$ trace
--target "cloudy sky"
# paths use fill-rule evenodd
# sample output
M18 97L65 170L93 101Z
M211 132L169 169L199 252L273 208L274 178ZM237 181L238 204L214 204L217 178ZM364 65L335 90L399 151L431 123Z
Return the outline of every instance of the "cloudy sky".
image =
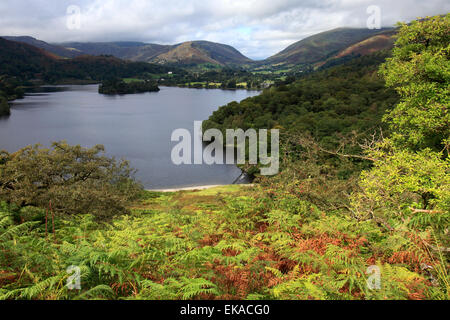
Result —
M381 26L391 26L398 21L409 21L414 18L450 12L450 1L446 0L68 0L0 0L0 35L29 35L48 42L79 41L140 41L152 43L173 44L189 40L206 40L229 44L251 58L260 59L273 55L287 46L312 34L338 27L366 27L369 16L366 9L373 4L381 9ZM79 21L74 14L73 5L80 10Z

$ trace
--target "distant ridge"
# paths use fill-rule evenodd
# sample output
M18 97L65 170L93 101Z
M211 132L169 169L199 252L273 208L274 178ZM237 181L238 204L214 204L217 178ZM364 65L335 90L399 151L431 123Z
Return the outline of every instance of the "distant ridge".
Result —
M246 57L236 49L231 46L207 41L189 41L173 46L172 49L165 53L159 55L151 60L154 62L161 63L190 64L197 64L206 63L222 65L243 64L252 62L252 60Z
M16 77L23 80L43 80L50 83L56 81L69 80L99 81L106 78L117 77L132 77L143 73L158 74L172 72L176 72L181 74L186 71L179 69L161 65L138 62L126 61L116 57L104 55L103 56L81 55L71 59L63 59L56 55L45 50L26 43L8 40L0 37L0 75L6 75L10 77Z
M12 76L27 78L34 78L36 75L44 72L57 60L54 54L48 52L42 49L25 43L8 40L0 37L0 74L5 74Z
M188 66L204 64L210 64L224 66L279 65L308 65L321 66L333 60L342 59L349 59L353 57L368 54L380 50L392 48L394 42L393 37L395 33L395 28L385 28L377 30L372 30L365 28L337 28L308 37L289 46L285 49L263 61L254 61L245 56L232 46L208 41L189 41L173 45L164 45L130 41L106 42L71 42L56 44L50 44L34 38L25 36L21 37L2 37L8 40L25 43L44 50L62 58L72 58L84 55L110 55L124 60L181 66Z
M324 67L336 65L357 57L360 56L365 56L383 50L391 50L394 46L395 40L396 30L388 30L377 34L357 43L353 44L327 59L314 64L315 67Z
M277 64L313 64L327 59L352 45L378 34L394 30L390 28L385 28L377 30L372 30L365 28L339 28L320 33L306 38L291 45L285 49L264 61L264 63Z
M83 53L93 55L112 55L121 59L135 61L150 62L155 57L170 50L173 46L154 44L148 44L141 42L72 42L59 44L67 49L76 50Z
M138 42L128 42L66 43L60 44L66 48L72 48L91 55L99 55L104 54L113 55L119 58L134 61L139 61L164 64L200 64L207 63L221 65L240 64L252 62L252 60L244 56L237 50L231 46L207 41L189 41L180 44L172 45L149 44Z
M59 45L53 45L43 41L27 36L2 36L2 38L11 41L19 42L27 44L47 51L59 57L69 58L73 58L77 56L84 54L76 50L71 50Z
M27 36L4 36L3 38L7 40L23 43L45 50L61 58L73 58L84 55L111 55L124 60L153 63L186 65L197 64L213 64L225 66L250 63L253 61L246 57L236 49L228 45L206 41L190 41L172 45L148 44L149 43L127 41L115 42L71 42L56 44L52 44Z

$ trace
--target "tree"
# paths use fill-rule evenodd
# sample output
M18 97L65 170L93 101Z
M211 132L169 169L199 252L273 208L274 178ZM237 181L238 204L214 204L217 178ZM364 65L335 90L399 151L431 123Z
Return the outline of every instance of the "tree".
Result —
M152 81L148 80L138 81L132 81L127 83L121 79L117 78L112 79L104 80L99 87L98 92L102 94L129 94L149 92L157 92L160 90L156 83Z
M450 73L450 13L445 16L440 16L414 21L409 25L401 24L392 58L388 59L381 69L381 73L385 78L387 85L395 88L401 97L401 101L385 118L390 124L393 133L392 138L395 143L416 150L427 147L437 150L447 147L447 154L450 134L449 89Z
M127 161L117 161L104 155L104 146L98 145L90 149L79 146L71 146L64 142L55 142L50 149L43 148L39 145L29 146L11 154L4 152L0 153L0 199L21 206L35 206L48 209L50 202L55 212L62 214L91 213L100 218L104 218L120 213L126 212L126 205L140 194L141 186L132 179L134 171L129 165Z
M237 85L236 80L232 79L233 80L229 80L227 83L226 88L233 89L235 89Z
M10 115L10 108L7 99L1 96L0 97L0 116L5 116Z
M449 45L450 15L429 18L401 25L393 56L382 66L381 71L385 78L388 86L395 86L402 99L385 118L391 128L391 137L372 146L368 151L370 158L374 159L373 168L362 173L361 186L363 191L353 196L353 207L359 219L371 218L382 221L384 225L402 232L409 232L409 236L417 236L421 230L421 239L436 239L446 246L450 245L447 230L450 220L450 160L448 151L450 132L449 114L448 110L450 97L448 89L450 82Z

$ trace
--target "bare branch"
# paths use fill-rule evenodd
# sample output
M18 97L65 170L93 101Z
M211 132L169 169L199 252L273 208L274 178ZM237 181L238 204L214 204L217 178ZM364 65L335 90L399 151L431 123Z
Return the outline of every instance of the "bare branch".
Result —
M341 157L350 158L356 158L370 161L374 162L376 160L374 159L366 156L358 155L344 154L337 151L338 152L327 150L319 146L318 145L319 150L326 153L339 156Z
M434 214L445 213L442 211L438 210L434 210L418 209L410 207L408 208L414 213L429 213Z

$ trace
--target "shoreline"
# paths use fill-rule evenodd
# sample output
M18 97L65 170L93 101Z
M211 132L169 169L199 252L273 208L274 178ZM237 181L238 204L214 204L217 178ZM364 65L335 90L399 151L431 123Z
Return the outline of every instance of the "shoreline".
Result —
M146 189L146 191L155 192L169 192L188 191L205 190L218 187L228 186L235 185L244 186L248 186L250 187L256 185L254 184L222 184L220 185L206 185L190 187L171 188L159 189Z

